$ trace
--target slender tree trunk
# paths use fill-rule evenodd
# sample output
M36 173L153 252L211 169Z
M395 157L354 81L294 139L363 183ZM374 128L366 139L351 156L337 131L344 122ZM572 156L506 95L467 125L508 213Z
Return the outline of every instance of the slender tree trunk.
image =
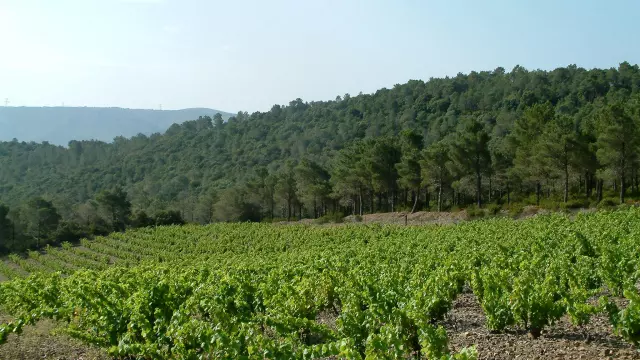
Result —
M540 181L537 181L536 186L536 204L538 207L540 203L541 191L541 186Z
M549 180L547 178L546 185L547 199L549 199L551 195L551 185Z
M489 185L488 202L490 203L492 200L492 177L493 176L489 175Z
M374 194L372 190L370 192L370 213L374 214Z
M414 199L414 203L412 208L411 213L414 213L418 202L419 194L419 190L418 188L418 192L413 192Z
M481 173L479 165L479 160L477 160L476 169L476 195L477 199L476 200L478 208L482 207L481 192Z
M395 208L394 206L395 204L395 192L393 191L391 191L391 196L389 198L390 204L390 208L391 212L394 212Z
M603 182L605 182L601 179L598 179L596 185L597 198L597 202L598 202L602 201L603 195Z
M404 199L403 199L405 207L408 203L408 189L404 189Z
M270 213L271 219L273 222L275 209L275 203L272 198L270 201ZM213 216L213 211L212 214ZM212 219L212 216L211 217Z
M564 203L567 203L568 201L569 189L569 177L568 164L565 160L564 169L564 173L565 177L564 182Z
M425 188L425 202L426 208L430 210L430 193L428 189L429 188Z
M591 194L591 190L590 185L591 187L590 180L590 175L588 171L586 171L585 174L585 194L588 200L590 198Z
M509 205L511 204L510 191L510 184L508 180L506 186L507 186L506 190L507 200L507 204Z
M437 207L438 212L441 212L442 210L442 179L439 180L438 188Z
M579 187L578 191L579 193L583 191L583 184L587 184L585 183L587 182L583 183L582 178L582 174L579 174L579 176L578 183Z
M624 204L625 198L625 192L626 188L625 179L625 174L623 169L620 180L620 204Z

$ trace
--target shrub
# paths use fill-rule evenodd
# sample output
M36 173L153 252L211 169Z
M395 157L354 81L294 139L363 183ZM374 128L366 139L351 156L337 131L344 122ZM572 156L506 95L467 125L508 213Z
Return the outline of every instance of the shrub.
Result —
M522 204L518 203L512 203L509 207L509 215L512 217L516 217L520 215L524 211L524 207Z
M472 218L483 217L485 214L484 210L479 208L474 205L472 205L468 207L467 206L466 211L468 216Z
M559 211L562 207L561 202L553 200L554 199L541 199L540 202L539 207L543 209L554 211Z
M334 213L329 213L315 220L316 224L336 223L340 223L344 222L344 214L341 212L332 212Z
M583 200L573 199L575 200L570 200L565 203L564 202L560 204L560 208L564 210L565 209L575 209L588 208L590 204L588 200Z
M272 218L266 218L262 219L262 222L270 223L274 223L287 222L287 218L279 217L274 217Z
M611 208L615 207L619 205L619 199L615 198L605 198L599 202L597 206L598 209L604 209Z
M181 212L173 210L167 211L161 211L155 214L155 224L159 226L164 225L183 225L185 222L182 217Z
M501 211L502 207L500 205L496 204L490 204L487 206L487 210L490 214L495 215L496 215Z

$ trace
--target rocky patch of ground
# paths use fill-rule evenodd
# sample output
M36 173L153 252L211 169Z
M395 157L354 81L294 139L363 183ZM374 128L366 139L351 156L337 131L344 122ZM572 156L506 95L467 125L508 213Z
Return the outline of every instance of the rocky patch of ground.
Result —
M479 359L494 359L498 360L517 359L640 359L640 353L637 348L614 335L606 315L600 315L592 317L591 322L582 328L578 328L572 325L566 317L562 319L554 325L543 331L541 337L532 340L525 331L514 328L500 334L493 334L486 330L484 313L474 295L466 292L458 297L444 324L448 333L452 350L457 351L464 347L476 345L479 355Z

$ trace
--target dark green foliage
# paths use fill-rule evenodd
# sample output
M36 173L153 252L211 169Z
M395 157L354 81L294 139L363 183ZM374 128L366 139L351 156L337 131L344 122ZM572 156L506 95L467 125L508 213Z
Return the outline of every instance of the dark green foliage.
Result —
M148 216L148 214L143 210L139 210L135 212L130 221L131 226L134 228L148 227L154 225L155 223L154 219Z
M487 208L488 213L492 214L493 215L498 215L502 209L502 208L500 205L496 204L490 204Z
M603 166L603 177L608 177L613 179L618 182L620 190L619 200L620 204L624 203L625 197L625 193L630 169L635 169L638 159L637 152L640 139L638 129L638 123L639 119L632 112L631 107L621 101L617 101L604 107L596 114L597 124L597 159Z
M521 204L516 203L509 206L508 210L509 212L509 216L514 217L521 215L524 209L523 205Z
M559 209L581 206L572 199L584 199L585 205L615 194L619 203L640 193L638 123L640 116L640 72L637 67L624 62L616 69L584 69L573 65L551 71L529 71L519 66L508 72L501 68L424 82L415 80L370 94L345 95L333 101L305 102L298 98L285 106L275 105L269 112L239 113L226 121L219 115L172 125L164 134L116 138L111 144L97 141L71 141L66 148L45 143L0 142L0 201L11 207L10 222L17 235L10 241L24 245L35 238L25 203L43 195L67 222L75 222L90 235L151 224L140 212L131 217L132 208L150 214L176 208L185 221L196 222L317 218L333 212L356 216L374 212L435 209L452 209L496 203L515 213L509 205L514 201ZM0 227L0 240L7 239L8 222Z
M65 243L63 242L76 243L88 236L86 229L84 229L78 224L73 222L63 221L59 225L55 233L55 242L58 243Z
M563 209L573 209L588 208L589 206L589 202L584 200L576 199L572 200L570 200L565 203L561 203L560 206Z
M470 218L479 218L484 217L485 213L483 209L479 208L478 208L475 204L470 206L465 209L467 214Z
M318 224L335 223L343 223L344 221L344 214L340 212L334 212L324 215L314 221ZM360 215L355 215L358 216Z
M22 213L26 229L25 233L31 237L35 242L36 247L52 242L55 238L54 234L58 228L61 218L57 210L51 202L41 198L36 198L28 202Z
M168 211L164 211L158 212L155 216L155 225L159 226L166 225L183 225L185 222L182 217L179 211L170 210Z
M14 230L14 225L8 217L9 213L9 207L0 203L0 251L5 251L11 247L13 242Z
M215 204L214 215L214 219L218 221L227 221L231 222L242 221L260 221L261 218L259 209L253 204L247 200L247 194L238 188L230 188L223 191L220 196L219 201Z
M619 205L619 203L618 199L612 198L605 198L597 204L597 207L600 209L607 209L612 208L618 205Z
M107 214L107 218L110 220L112 231L122 231L125 229L131 214L131 204L127 198L127 193L120 187L116 187L116 189L112 191L104 191L97 195L96 200Z

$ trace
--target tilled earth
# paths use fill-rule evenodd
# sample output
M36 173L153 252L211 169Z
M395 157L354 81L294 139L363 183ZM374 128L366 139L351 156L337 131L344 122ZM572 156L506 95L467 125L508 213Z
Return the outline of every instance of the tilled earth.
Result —
M52 332L56 327L55 322L48 320L39 321L35 326L25 326L21 335L11 334L8 338L6 343L0 346L0 359L5 360L25 360L40 359L63 360L107 360L109 358L105 351L99 349L85 344L78 340L62 335L53 335Z
M538 339L531 339L526 332L513 328L501 334L492 334L486 328L485 324L486 320L483 311L474 295L469 292L459 295L444 324L449 336L451 349L455 351L468 346L476 345L479 355L479 359L632 359L640 359L640 352L632 345L624 341L613 333L606 315L600 315L592 317L590 323L580 328L573 326L567 318L563 318L554 325L546 329Z

